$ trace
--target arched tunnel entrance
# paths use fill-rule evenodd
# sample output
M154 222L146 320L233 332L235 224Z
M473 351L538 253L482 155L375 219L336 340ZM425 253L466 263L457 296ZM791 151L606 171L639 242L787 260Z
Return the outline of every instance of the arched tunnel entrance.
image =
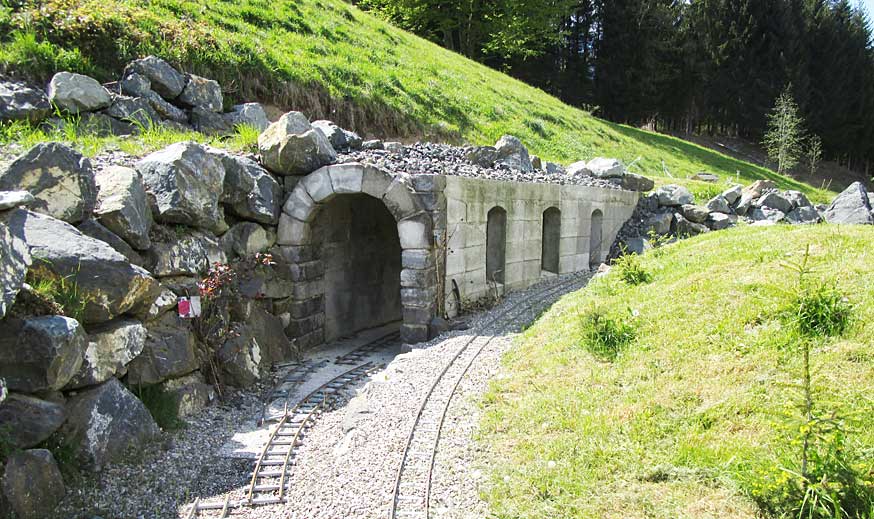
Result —
M290 320L285 332L302 348L310 348L363 329L402 320L400 332L403 342L416 343L429 340L431 321L436 314L436 267L431 215L427 212L411 185L409 176L392 174L374 167L355 163L325 166L301 179L286 200L279 223L277 240L284 258L291 263L294 285L289 308Z
M337 196L323 206L315 216L313 228L314 243L324 267L325 305L325 341L329 342L356 332L401 320L402 316L400 277L402 268L400 243L396 223L382 201L365 194L347 194Z

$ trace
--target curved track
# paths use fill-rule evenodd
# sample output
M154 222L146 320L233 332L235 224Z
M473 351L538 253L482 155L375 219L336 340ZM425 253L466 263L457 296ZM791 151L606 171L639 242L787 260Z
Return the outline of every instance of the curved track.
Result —
M582 284L586 277L575 276L567 280L544 288L526 300L519 301L497 313L480 327L479 331L464 342L438 375L422 402L408 436L401 461L396 475L391 505L388 515L389 519L429 518L434 466L443 427L450 404L461 382L478 356L496 336L486 335L490 329L494 329L499 323L513 320L525 311L553 300L556 294L563 294L574 284Z

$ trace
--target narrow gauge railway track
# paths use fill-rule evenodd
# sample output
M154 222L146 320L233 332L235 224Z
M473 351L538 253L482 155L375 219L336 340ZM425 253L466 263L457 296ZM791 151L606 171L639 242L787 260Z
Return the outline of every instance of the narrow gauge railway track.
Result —
M304 382L307 378L325 365L327 361L317 362L310 360L299 362L294 362L278 364L274 367L277 369L288 369L289 371L278 381L263 400L263 404L261 414L257 424L259 427L269 420L268 415L271 405L278 400L282 399L285 401L284 406L284 411L287 411L289 400L295 389Z
M451 401L464 377L476 359L496 336L486 334L500 322L511 321L527 310L551 300L556 293L562 293L574 284L581 283L583 278L575 276L566 281L545 288L525 300L520 301L497 313L479 328L479 332L467 339L447 363L430 388L420 406L406 441L401 462L398 467L388 519L429 519L434 467L442 430Z
M385 367L369 362L344 372L311 392L291 408L286 405L283 415L275 418L276 424L271 429L270 435L255 464L246 496L238 500L231 500L229 495L223 501L201 502L199 498L192 504L186 517L192 519L207 511L218 511L218 518L227 518L235 508L286 503L285 493L289 487L288 479L297 449L302 443L305 432L311 427L320 414L331 409L338 399L336 394ZM294 368L289 375L298 376L299 372Z
M379 353L396 344L400 341L400 331L394 331L378 338L345 354L336 357L334 364L341 365L357 365L367 358L374 354Z

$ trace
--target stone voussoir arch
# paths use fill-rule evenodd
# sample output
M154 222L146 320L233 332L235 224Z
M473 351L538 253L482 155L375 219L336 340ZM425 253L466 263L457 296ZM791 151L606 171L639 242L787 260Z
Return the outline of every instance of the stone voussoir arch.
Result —
M402 340L412 343L428 340L430 320L436 315L436 270L431 217L415 193L409 175L391 173L372 166L355 163L326 166L302 178L295 187L284 205L278 228L277 241L293 265L293 273L300 274L295 280L293 303L291 334L303 348L324 343L324 280L319 277L323 271L313 232L313 225L322 206L339 196L362 194L381 200L396 222L402 254L402 267L400 283L403 311Z

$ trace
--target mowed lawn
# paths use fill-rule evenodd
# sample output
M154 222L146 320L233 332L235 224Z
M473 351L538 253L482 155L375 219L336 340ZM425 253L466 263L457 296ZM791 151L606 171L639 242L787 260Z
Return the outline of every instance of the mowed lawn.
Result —
M790 488L800 470L803 438L802 340L787 313L798 287L798 274L788 264L801 262L809 245L812 272L806 279L809 287L830 286L851 306L849 327L839 336L810 339L814 414L844 431L811 441L811 450L830 462L829 474L841 473L866 500L874 488L874 228L820 225L809 227L740 228L701 236L658 249L642 258L639 264L652 280L634 287L621 279L617 268L579 292L566 296L519 338L487 396L480 438L487 450L482 463L493 473L484 494L497 518L689 518L794 517ZM623 325L631 337L614 358L592 354L591 316L596 313ZM830 476L826 486L832 490L844 488ZM872 517L869 510L848 517ZM822 466L811 457L810 467Z
M804 190L814 201L826 202L832 194L758 167L674 138L602 121L534 88L396 28L342 0L157 0L146 2L127 0L46 0L37 7L13 8L7 3L0 6L0 70L44 81L56 70L72 70L91 74L104 81L115 80L126 62L149 54L158 55L187 70L221 81L228 101L258 100L305 112L310 118L329 118L372 137L422 138L491 145L503 134L517 135L541 158L565 164L601 156L620 158L635 172L655 178L658 183L684 183L703 198L716 192L712 186L687 178L702 171L718 173L724 181L746 182L769 177L781 187ZM10 132L0 139L11 140Z

